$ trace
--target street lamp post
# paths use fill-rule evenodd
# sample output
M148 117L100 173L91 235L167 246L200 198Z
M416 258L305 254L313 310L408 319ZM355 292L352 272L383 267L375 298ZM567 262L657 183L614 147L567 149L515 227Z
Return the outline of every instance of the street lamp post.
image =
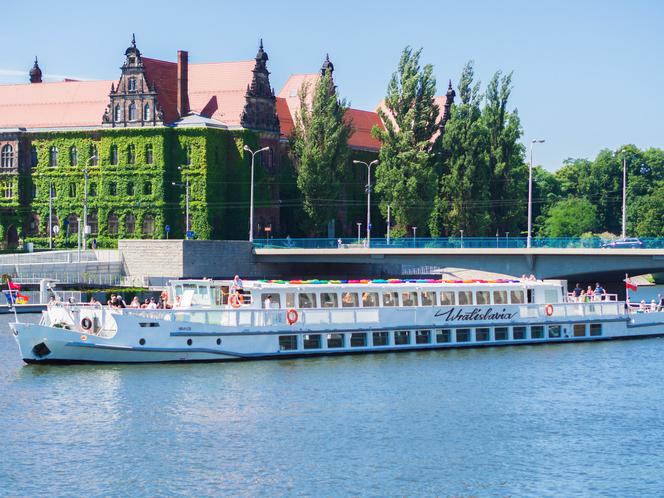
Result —
M86 165L84 169L84 195L83 218L83 247L85 251L87 248L87 238L88 222L87 212L88 182L88 166L90 166L92 161L97 159L97 155L92 155L88 160Z
M367 235L366 237L367 241L367 247L370 247L370 237L371 227L370 212L371 190L371 175L370 177L371 166L378 164L379 160L374 160L368 163L363 161L357 160L353 160L353 164L362 164L367 166L368 177L367 184L367 223L366 227Z
M416 248L416 232L418 227L414 226L412 227L413 231L413 247Z
M626 237L626 205L627 189L626 191L627 176L626 157L623 152L623 181L622 204L622 229L621 233L623 241Z
M530 152L529 179L528 188L528 225L527 244L527 248L531 248L532 234L532 183L533 161L533 145L536 143L543 143L546 141L543 139L534 139L531 141Z
M362 224L363 223L360 222L356 223L358 231L357 239L357 243L360 244L361 238L361 228Z
M243 149L251 154L251 170L250 193L250 208L249 231L249 241L253 243L253 227L254 205L254 165L255 155L264 151L269 150L269 147L264 147L256 151L252 151L248 145L244 145Z
M460 243L462 249L464 246L464 229L460 230Z
M53 188L52 181L49 185L49 218L48 222L49 238L49 249L52 250L53 248L53 235L52 216L53 218L52 211Z
M190 218L189 214L190 210L190 182L188 176L184 183L176 182L172 182L172 185L175 186L185 187L185 238L188 239L190 230Z
M391 226L390 228L391 222L391 207L388 203L387 208L387 228L386 245L390 246L390 234Z

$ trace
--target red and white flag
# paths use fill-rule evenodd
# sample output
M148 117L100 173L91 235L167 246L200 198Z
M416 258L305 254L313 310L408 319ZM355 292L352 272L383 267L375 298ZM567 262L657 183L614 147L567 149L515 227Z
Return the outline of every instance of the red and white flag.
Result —
M631 278L628 277L625 279L626 289L628 290L637 291L639 286L631 281Z

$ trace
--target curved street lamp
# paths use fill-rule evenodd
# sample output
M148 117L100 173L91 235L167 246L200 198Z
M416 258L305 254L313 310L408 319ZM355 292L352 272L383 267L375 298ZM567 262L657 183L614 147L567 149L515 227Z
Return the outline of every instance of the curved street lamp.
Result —
M250 190L250 208L249 231L249 241L253 243L253 228L254 206L254 163L255 155L260 153L264 151L268 151L270 147L264 147L256 151L252 151L248 145L244 145L243 149L251 154L251 181Z

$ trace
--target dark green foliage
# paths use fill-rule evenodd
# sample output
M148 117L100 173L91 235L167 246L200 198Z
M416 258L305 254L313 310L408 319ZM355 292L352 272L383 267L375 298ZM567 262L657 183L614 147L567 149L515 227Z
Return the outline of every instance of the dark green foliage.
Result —
M598 230L597 221L597 211L594 205L590 203L587 199L577 198L571 198L559 201L549 208L547 217L542 230L544 235L548 237L578 237L587 232L592 232Z

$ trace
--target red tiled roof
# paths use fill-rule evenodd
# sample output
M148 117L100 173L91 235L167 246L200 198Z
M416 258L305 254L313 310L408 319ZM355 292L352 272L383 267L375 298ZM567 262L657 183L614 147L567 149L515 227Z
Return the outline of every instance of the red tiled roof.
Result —
M112 81L66 81L60 82L32 84L0 85L0 128L46 128L99 126L108 102Z
M149 83L155 85L157 93L157 99L163 112L165 123L170 123L178 119L177 102L177 64L172 62L164 61L142 57L146 77Z
M382 129L383 125L378 114L374 112L355 109L350 108L346 111L345 118L351 120L354 131L348 142L351 148L375 150L379 150L381 146L381 142L372 136L371 131L374 125L378 125Z
M281 136L284 138L289 138L293 131L294 127L294 123L293 118L289 109L288 104L286 99L281 97L276 97L276 109L280 124L281 132Z

